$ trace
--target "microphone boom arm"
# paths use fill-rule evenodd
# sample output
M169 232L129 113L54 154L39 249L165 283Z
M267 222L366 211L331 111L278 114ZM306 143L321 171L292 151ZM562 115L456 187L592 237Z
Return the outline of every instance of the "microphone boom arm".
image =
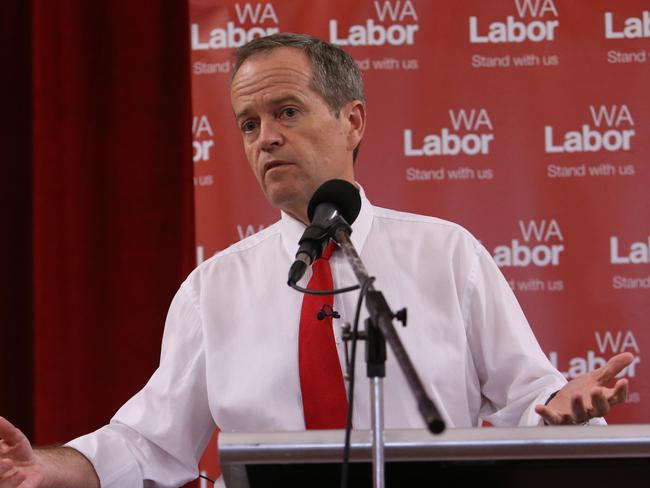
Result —
M445 424L437 408L428 395L400 339L396 332L392 322L395 315L391 310L382 293L374 289L374 286L370 283L366 297L366 307L374 324L380 329L384 337L389 344L400 367L407 380L416 400L421 414L429 430L433 433L441 433L445 428ZM334 228L330 227L333 232L333 237L340 245L359 282L362 286L370 278L365 267L349 237L349 233L344 225Z

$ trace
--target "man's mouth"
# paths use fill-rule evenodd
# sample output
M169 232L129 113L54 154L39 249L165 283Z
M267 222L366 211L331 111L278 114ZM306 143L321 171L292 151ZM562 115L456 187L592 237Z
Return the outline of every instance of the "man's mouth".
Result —
M266 163L265 163L263 167L263 172L265 176L269 171L270 171L276 168L290 165L293 164L285 161L271 161Z

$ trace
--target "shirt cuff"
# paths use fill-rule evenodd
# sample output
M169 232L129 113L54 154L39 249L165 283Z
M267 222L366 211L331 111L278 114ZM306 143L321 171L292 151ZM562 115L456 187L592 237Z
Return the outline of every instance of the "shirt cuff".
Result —
M96 470L102 488L141 488L143 483L142 473L140 468L121 434L115 431L111 426L107 425L94 432L72 440L65 445L78 451L90 461Z

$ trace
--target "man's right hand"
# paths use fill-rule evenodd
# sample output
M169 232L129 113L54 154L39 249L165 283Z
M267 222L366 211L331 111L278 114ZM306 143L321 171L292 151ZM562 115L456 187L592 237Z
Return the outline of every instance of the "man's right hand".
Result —
M75 487L85 488L94 487L99 488L100 484L93 466L83 455L74 449L63 447L41 450L34 450L25 435L0 415L0 488L39 488L62 487L70 488Z
M0 416L0 488L18 487L23 488L33 488L42 486L44 478L44 467L43 462L35 453L25 435L4 418Z

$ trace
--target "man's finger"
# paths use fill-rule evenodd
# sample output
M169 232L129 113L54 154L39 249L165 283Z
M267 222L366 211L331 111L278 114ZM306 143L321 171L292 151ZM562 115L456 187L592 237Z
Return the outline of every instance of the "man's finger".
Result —
M591 393L591 400L593 408L593 417L601 417L607 414L609 410L609 404L606 398L604 393L603 388L594 388Z
M628 396L629 383L627 379L623 378L618 380L614 387L612 395L608 399L609 404L612 405L625 402L627 400Z
M21 483L17 488L37 488L39 484L39 481L35 479L32 476Z
M0 462L0 483L2 483L2 486L17 486L24 481L25 477L21 474L17 470L15 465L10 461L3 458Z
M15 445L23 439L23 434L12 424L4 418L0 416L0 438L6 443L10 445Z
M564 425L573 425L576 423L573 416L571 414L567 413L561 416L561 421L560 423Z
M542 418L544 422L548 424L552 424L551 416L546 406L542 405L536 405L535 410L538 415Z
M2 479L3 486L7 486L7 482L11 487L18 487L26 481L26 477L22 472L21 474L18 470L14 470L14 472L7 475L7 477Z
M540 404L535 407L536 412L547 424L554 425L561 424L562 420L560 416L546 406Z
M572 399L571 403L574 420L573 418L573 423L581 423L589 420L589 416L585 407L582 395L576 394Z
M626 352L614 356L608 361L606 365L599 370L598 381L600 385L605 386L623 369L633 362L634 357L630 352Z
M8 471L13 468L13 464L10 460L6 459L0 459L0 476L1 476Z

